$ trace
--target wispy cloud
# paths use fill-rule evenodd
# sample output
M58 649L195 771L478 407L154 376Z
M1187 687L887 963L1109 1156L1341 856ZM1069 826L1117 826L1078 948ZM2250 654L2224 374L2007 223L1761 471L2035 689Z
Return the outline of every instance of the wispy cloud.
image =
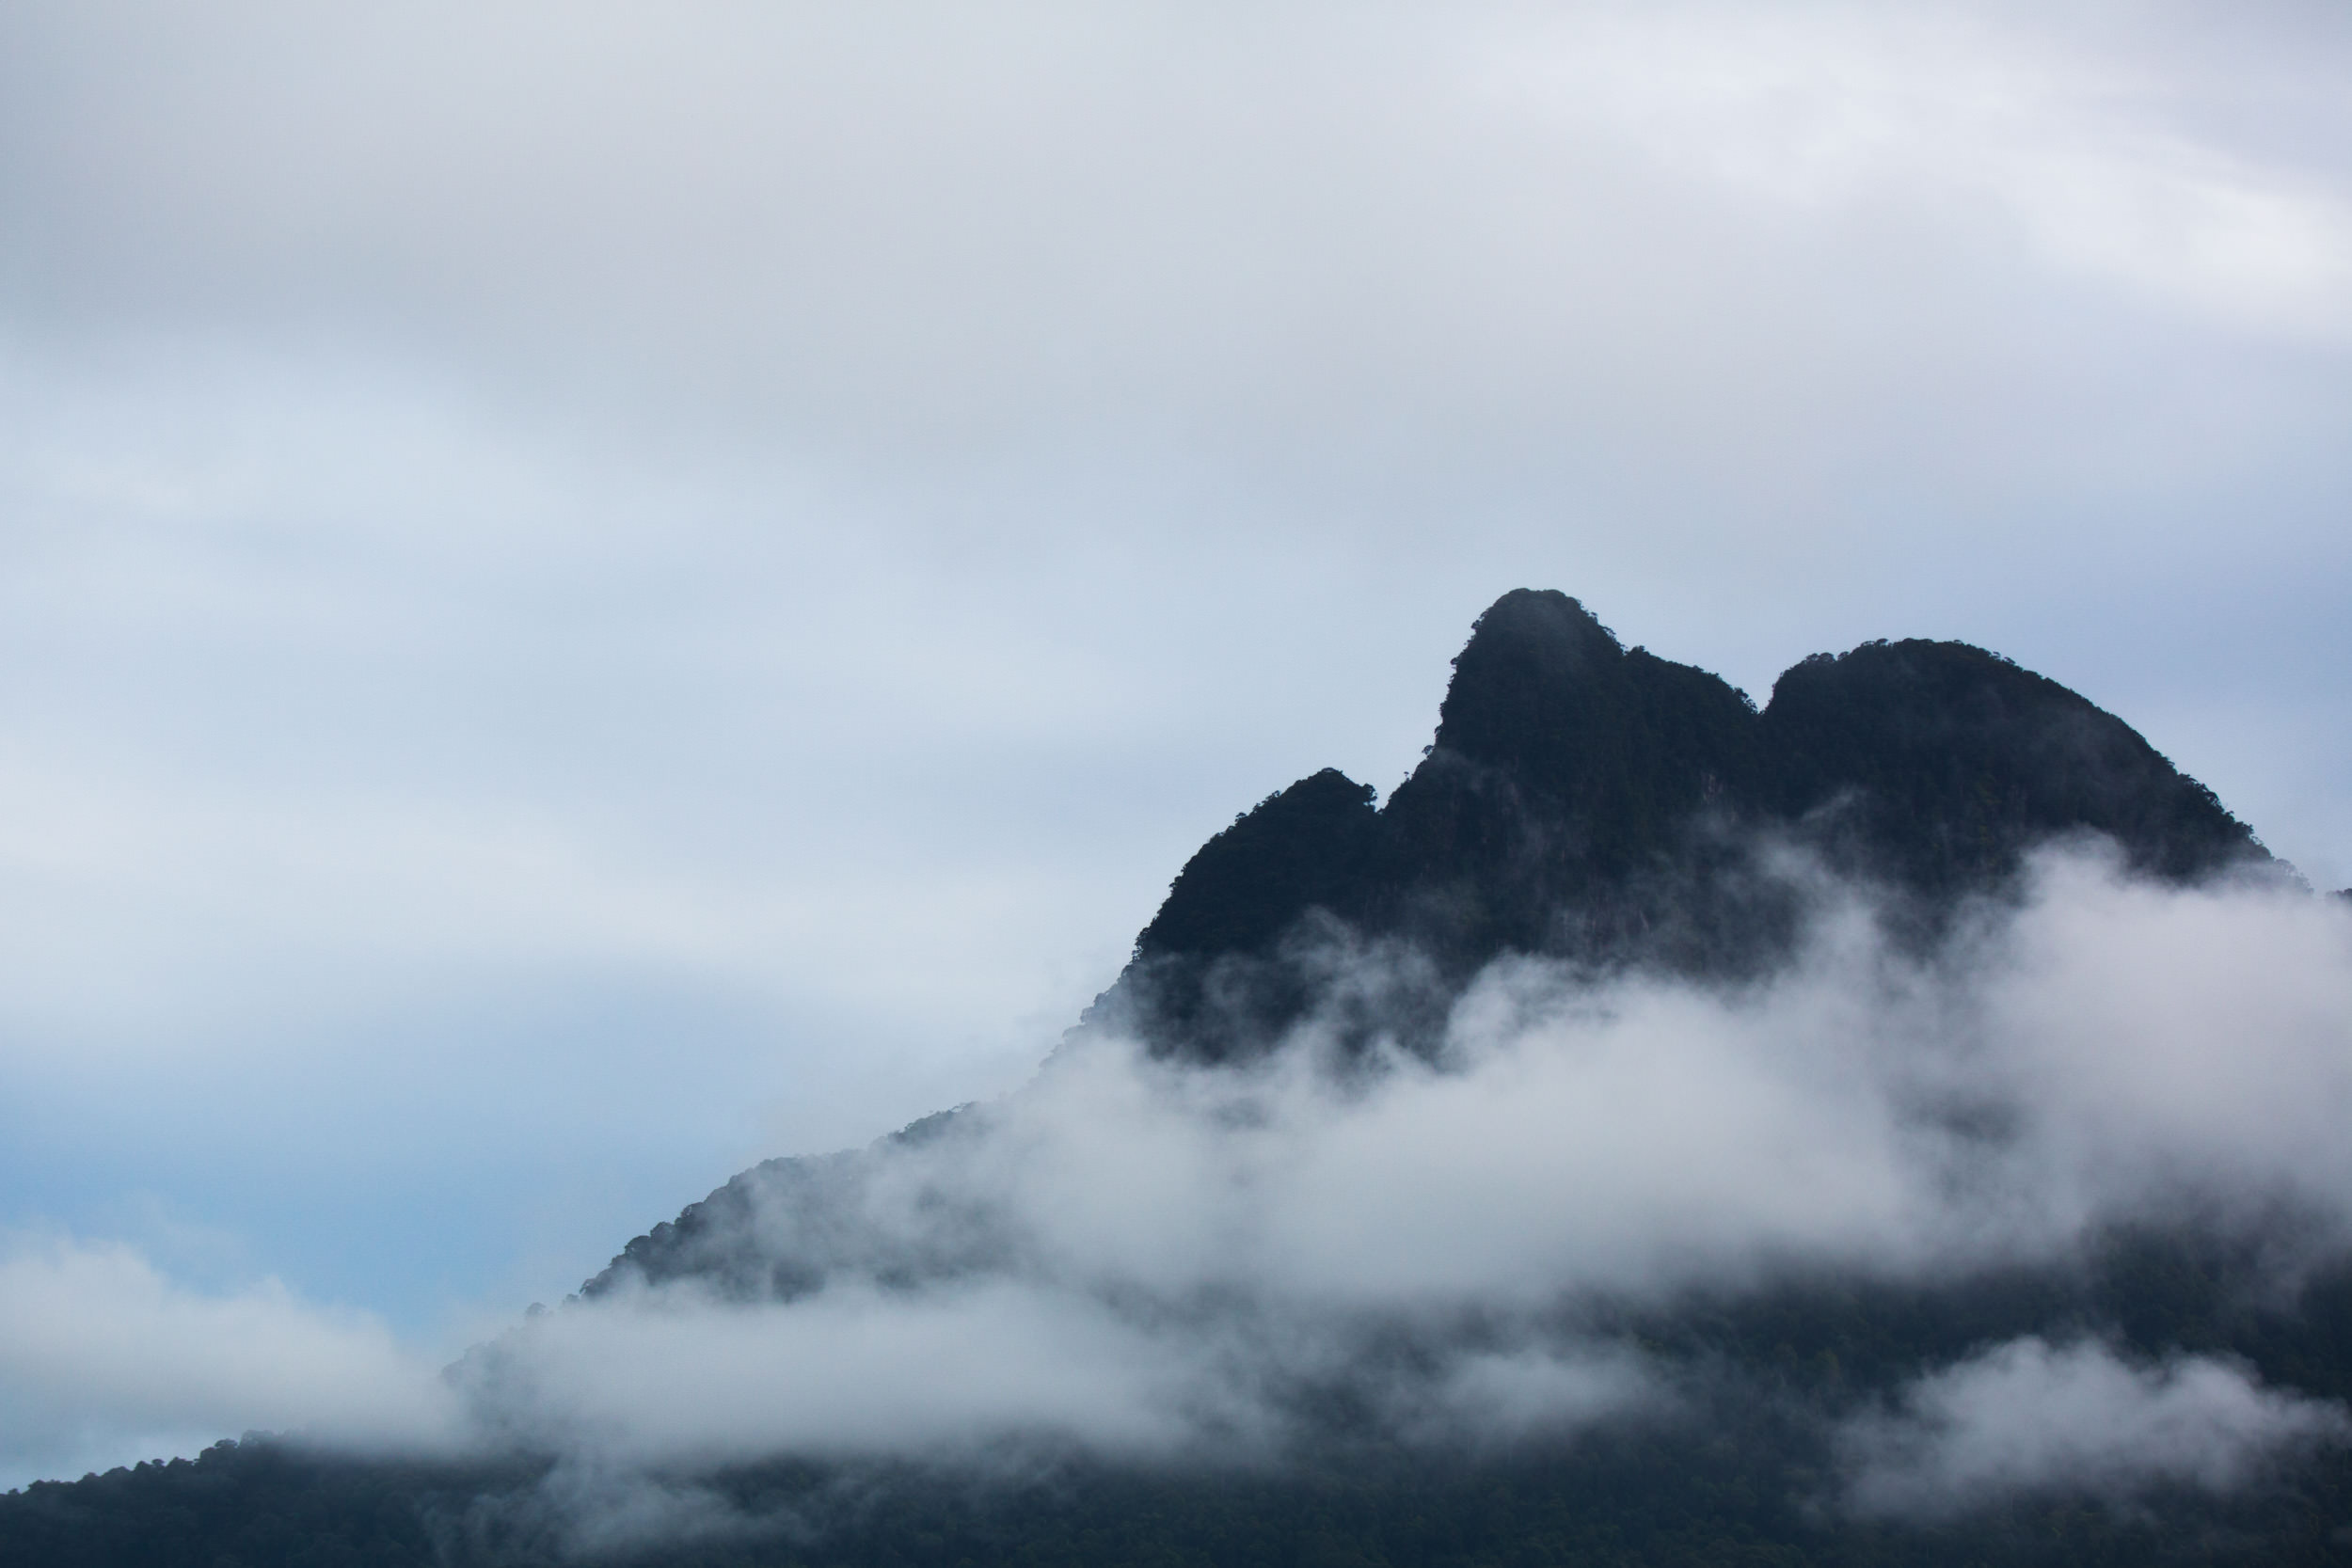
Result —
M2058 1345L2028 1337L1994 1347L1965 1362L1927 1375L1902 1392L1894 1409L1852 1420L1839 1435L1851 1473L1848 1501L1863 1513L1934 1517L2023 1494L2085 1491L2118 1498L2165 1484L2229 1493L2257 1478L2274 1462L2320 1443L2352 1438L2352 1418L2341 1404L2266 1386L2242 1363L2208 1356L2182 1355L2153 1365L2137 1365L2094 1340Z
M14 1334L0 1370L35 1413L27 1455L80 1419L95 1447L194 1428L291 1427L342 1444L513 1446L557 1459L563 1476L666 1477L648 1497L698 1470L777 1454L990 1465L1071 1449L1128 1461L1265 1465L1343 1430L1487 1451L1623 1420L1678 1420L1705 1373L1610 1325L1669 1319L1679 1304L1836 1277L1934 1289L1991 1268L2074 1268L2108 1227L2192 1212L2226 1236L2270 1241L2282 1283L2352 1237L2352 1168L2332 1131L2352 1081L2352 912L2272 879L2177 891L2128 880L2094 847L2042 855L2020 901L1987 904L1927 956L1883 941L1869 897L1783 859L1819 900L1814 940L1787 974L1723 990L1635 975L1597 982L1532 959L1499 963L1460 1000L1440 1054L1335 1073L1314 1026L1262 1068L1216 1071L1155 1062L1116 1035L1075 1036L1025 1089L963 1113L930 1136L747 1174L697 1222L685 1275L650 1283L625 1268L612 1291L528 1319L467 1355L445 1387L373 1323L308 1307L274 1285L215 1295L176 1288L130 1253L52 1242L20 1247L0 1272ZM2225 1490L2258 1472L2263 1456L2340 1433L2342 1413L2209 1357L2138 1365L2094 1342L2023 1339L1923 1377L1842 1429L1858 1508L1919 1513L2042 1482L2112 1492L2167 1480Z
M1883 944L1866 903L1833 891L1811 955L1772 982L1721 992L1638 977L1596 985L1534 960L1498 965L1457 1006L1443 1057L1332 1077L1309 1028L1292 1050L1261 1069L1209 1071L1152 1062L1114 1037L1073 1040L1020 1093L966 1112L939 1135L817 1165L750 1172L676 1243L688 1277L647 1287L625 1265L618 1291L527 1324L478 1356L469 1376L477 1412L568 1449L704 1461L730 1451L935 1451L1025 1433L1133 1453L1281 1451L1317 1399L1343 1389L1373 1425L1462 1435L1563 1430L1675 1404L1677 1373L1592 1327L1597 1307L1671 1313L1678 1301L1832 1275L1931 1286L2010 1266L2071 1269L2106 1228L2195 1213L2234 1237L2268 1237L2282 1213L2297 1222L2278 1265L2333 1254L2352 1232L2352 1172L2328 1129L2352 1080L2352 920L2332 903L2271 881L2174 892L2123 880L2100 854L2048 854L2022 907L1996 906L1926 960Z
M457 1441L462 1415L426 1359L366 1314L308 1303L273 1279L225 1291L192 1289L169 1279L130 1248L49 1236L19 1236L0 1256L0 1481L11 1484L79 1466L100 1468L197 1448L258 1428L334 1446L436 1449Z

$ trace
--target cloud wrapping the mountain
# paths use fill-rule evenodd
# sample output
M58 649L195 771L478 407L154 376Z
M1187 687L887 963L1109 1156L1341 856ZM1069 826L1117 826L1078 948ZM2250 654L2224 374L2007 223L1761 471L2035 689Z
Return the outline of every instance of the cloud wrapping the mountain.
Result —
M1597 984L1534 959L1497 964L1461 1000L1438 1064L1398 1055L1371 1072L1333 1072L1312 1035L1257 1069L1215 1071L1154 1063L1119 1037L1075 1037L1026 1089L916 1139L828 1166L816 1188L755 1173L748 1221L705 1239L733 1267L739 1300L700 1280L627 1289L525 1325L470 1367L476 1409L499 1430L601 1458L670 1465L770 1452L942 1454L1036 1437L1122 1455L1276 1457L1337 1396L1372 1424L1423 1441L1565 1432L1631 1413L1671 1414L1684 1376L1593 1327L1603 1307L1664 1308L1693 1291L1736 1292L1829 1273L1930 1284L2011 1263L2066 1265L2100 1226L2196 1211L2242 1234L2292 1215L2307 1259L2339 1245L2352 1218L2352 1164L2332 1135L2352 1085L2352 920L2335 904L2264 880L2170 892L2125 880L2098 851L2045 854L2020 906L1984 905L1926 959L1889 946L1860 895L1824 883L1816 940L1788 974L1723 991L1639 976ZM2249 1454L2272 1433L2332 1431L2303 1406L2249 1390L2245 1421L2218 1402L2238 1372L2198 1362L2150 1383L2069 1351L2016 1352L1923 1384L1911 1409L1910 1469L1868 1473L1866 1500L1923 1494L1937 1475L1991 1487L2001 1418L2042 1390L2064 1410L2111 1411L2125 1389L2189 1437L2112 1462L2223 1485L2243 1465L2184 1458L2202 1410ZM794 1300L739 1299L781 1261ZM2097 1470L2096 1432L2060 1422L2088 1473Z
M399 1344L382 1323L360 1313L321 1308L271 1279L232 1291L202 1291L173 1282L128 1247L46 1237L15 1239L0 1259L0 1476L12 1484L25 1466L61 1453L99 1469L169 1450L191 1451L225 1435L257 1428L299 1432L333 1446L437 1449L455 1445L461 1433L455 1403L433 1375L433 1362Z
M1495 964L1459 1000L1437 1062L1403 1055L1337 1071L1316 1024L1263 1065L1215 1071L1150 1061L1130 1039L1081 1031L1021 1090L918 1138L746 1175L747 1206L705 1236L704 1274L611 1292L525 1320L437 1382L373 1323L308 1307L274 1286L215 1296L176 1288L130 1253L51 1243L0 1264L0 1386L40 1443L69 1413L104 1405L114 1438L268 1425L349 1447L520 1446L560 1461L542 1504L571 1532L734 1526L679 1477L756 1457L902 1458L998 1466L1072 1449L1138 1463L1273 1465L1333 1423L1448 1451L1488 1451L1628 1419L1672 1422L1704 1406L1709 1377L1624 1333L1625 1317L1830 1275L1936 1286L2012 1263L2069 1266L2102 1225L2190 1214L2268 1245L2279 1280L2341 1249L2352 1221L2352 1162L2337 1136L2352 1089L2352 911L2270 879L2170 891L2125 879L2095 847L2041 855L2018 901L1980 905L1925 957L1887 942L1867 895L1789 862L1818 899L1812 940L1785 974L1719 989L1635 974L1600 982L1532 958ZM2153 1480L2222 1489L2259 1473L2264 1455L2344 1434L2344 1415L2209 1358L2137 1367L2095 1343L2021 1340L1927 1376L1843 1429L1854 1507L1915 1514L1987 1498L2039 1477L2119 1494ZM587 1513L554 1494L605 1498Z
M995 1279L907 1293L849 1284L787 1307L715 1301L691 1285L639 1293L541 1318L499 1347L477 1405L504 1436L641 1464L691 1466L781 1451L831 1457L982 1452L990 1443L1038 1433L1068 1434L1108 1453L1158 1458L1191 1434L1184 1419L1196 1391L1211 1386L1205 1344L1185 1336L1153 1334L1079 1292Z
M1986 1080L2028 1118L2027 1148L2044 1165L2030 1190L2059 1210L2163 1215L2184 1196L2307 1207L2340 1224L2352 1214L2352 1148L2341 1134L2352 1113L2352 922L2342 900L2304 898L2249 886L2167 895L2108 876L2094 859L2054 855L2043 862L2039 895L2018 921L1994 925L1963 961L1979 967Z
M2134 1366L2094 1340L2057 1346L2028 1336L1923 1378L1904 1392L1896 1409L1855 1419L1841 1433L1841 1446L1853 1468L1848 1499L1864 1513L1935 1516L2008 1495L2078 1489L2117 1497L2167 1482L2225 1493L2248 1482L2279 1454L2352 1436L2352 1420L2341 1405L2265 1387L2248 1368L2225 1359L2185 1355L2156 1366Z

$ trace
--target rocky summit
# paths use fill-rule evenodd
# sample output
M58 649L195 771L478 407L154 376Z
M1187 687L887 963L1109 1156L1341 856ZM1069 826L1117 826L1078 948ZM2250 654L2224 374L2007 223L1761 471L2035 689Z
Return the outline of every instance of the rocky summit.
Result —
M2031 847L2066 834L2100 834L2139 873L2179 883L2270 859L2249 829L2121 720L2058 684L1968 643L1908 640L1810 657L1780 675L1763 710L1715 674L1625 646L1587 609L1560 592L1505 594L1477 622L1460 656L1425 759L1379 808L1373 788L1327 769L1274 793L1196 852L1136 942L1133 962L1093 1011L1099 1021L1141 1034L1160 1054L1212 1062L1261 1054L1330 994L1308 948L1339 933L1357 942L1400 942L1434 965L1437 990L1416 1009L1386 998L1386 1019L1434 1021L1457 983L1506 952L1564 958L1602 968L1645 963L1692 975L1753 972L1783 957L1795 929L1794 888L1758 871L1758 847L1798 847L1932 930L1959 898L2001 888Z

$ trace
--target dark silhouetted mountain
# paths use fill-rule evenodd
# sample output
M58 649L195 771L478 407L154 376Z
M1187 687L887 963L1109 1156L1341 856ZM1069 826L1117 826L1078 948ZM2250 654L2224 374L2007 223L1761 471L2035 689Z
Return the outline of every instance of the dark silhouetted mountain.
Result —
M1155 951L1212 954L1268 951L1300 913L1309 908L1360 909L1376 897L1383 865L1380 818L1373 805L1375 790L1327 768L1269 798L1204 845L1189 862L1178 887L1138 938L1138 946Z
M1997 890L2035 844L2074 832L2105 835L2138 873L2181 882L2269 858L2249 829L2123 722L2066 688L1967 643L1910 641L1809 657L1783 674L1763 712L1716 675L1623 646L1586 609L1563 594L1522 590L1504 595L1481 617L1459 657L1426 758L1376 812L1370 789L1328 769L1273 796L1204 846L1183 869L1096 1017L1142 1034L1161 1054L1212 1062L1256 1055L1331 994L1309 948L1343 931L1356 942L1401 942L1437 965L1438 990L1415 1016L1439 1019L1449 988L1506 952L1539 954L1604 966L1645 962L1697 976L1750 973L1782 957L1796 929L1795 889L1756 875L1752 851L1764 839L1808 847L1829 868L1874 882L1930 928L1963 895Z
M1930 935L1962 897L1999 891L2036 844L2070 834L2099 833L2139 874L2180 883L2269 859L2249 830L2123 722L2064 687L1967 643L1910 641L1809 657L1782 674L1764 711L1715 674L1626 647L1579 602L1554 591L1507 593L1480 617L1459 657L1426 757L1380 809L1371 787L1327 768L1268 797L1196 851L1136 941L1132 963L1088 1013L1092 1027L1133 1030L1161 1057L1207 1065L1255 1059L1311 1012L1343 1049L1380 1039L1429 1052L1469 977L1507 952L1734 980L1785 959L1802 927L1804 886L1756 865L1758 845L1792 846L1883 891L1888 910ZM855 1222L869 1167L853 1153L768 1162L636 1240L582 1289L592 1298L630 1280L701 1279L732 1295L791 1298L847 1270L895 1284L937 1277L1001 1255L1007 1243L983 1216L945 1205L920 1244L880 1243ZM947 1135L946 1115L896 1137Z
M2249 830L2123 722L2062 686L1967 643L1910 641L1810 657L1781 675L1763 712L1717 675L1623 646L1579 601L1559 593L1515 590L1486 610L1458 657L1427 755L1381 809L1372 788L1327 768L1270 796L1204 844L1184 866L1117 982L1088 1012L1093 1026L1135 1031L1161 1057L1212 1066L1257 1058L1311 1012L1343 1049L1381 1040L1433 1051L1459 989L1486 963L1513 952L1721 979L1755 974L1786 958L1802 927L1804 886L1756 865L1758 844L1791 845L1884 891L1888 909L1931 934L1961 897L2000 890L2034 845L2069 834L2103 834L2137 873L2180 883L2270 859ZM984 1216L943 1205L920 1244L881 1243L855 1222L869 1168L860 1153L768 1161L630 1243L582 1292L694 1276L734 1296L790 1299L846 1270L894 1284L940 1277L1001 1255L1007 1243ZM948 1113L887 1139L949 1134Z
M2249 830L2120 720L2056 683L1966 643L1906 641L1811 657L1782 674L1763 710L1716 675L1624 646L1574 598L1519 590L1488 609L1457 658L1431 747L1390 799L1328 768L1267 797L1195 853L1081 1029L1134 1032L1175 1076L1261 1059L1311 1017L1344 1069L1375 1039L1430 1052L1465 984L1500 957L1534 954L1597 976L1633 968L1735 987L1791 956L1819 884L1866 887L1897 941L1931 942L1956 911L2010 893L2038 844L2096 834L2131 875L2185 884L2269 861ZM2340 1449L2229 1497L2182 1484L2109 1509L2058 1489L1949 1520L1909 1524L1829 1515L1819 1504L1837 1460L1819 1412L1879 1410L1909 1378L2019 1336L2104 1336L2150 1367L2185 1354L2226 1356L2272 1386L2330 1402L2352 1399L2352 1272L2340 1248L2281 1287L2256 1257L2265 1243L2186 1217L2170 1228L2111 1229L2083 1257L1896 1283L1857 1274L1624 1307L1625 1322L1588 1322L1711 1391L1702 1419L1470 1454L1436 1454L1349 1430L1343 1402L1320 1420L1327 1446L1286 1472L1156 1470L1083 1457L990 1485L909 1465L774 1461L697 1478L707 1497L796 1528L647 1548L634 1559L675 1564L1887 1564L2352 1561L2352 1475ZM0 1562L54 1565L546 1563L567 1559L532 1499L550 1461L529 1454L470 1465L358 1464L251 1440L179 1461L0 1497ZM1021 1240L956 1191L893 1194L902 1223L879 1229L864 1220L891 1148L988 1134L985 1111L928 1117L866 1151L766 1162L628 1244L583 1295L685 1280L736 1301L791 1301L842 1277L886 1291L1014 1267Z
M1975 885L2012 870L2022 848L2052 835L2089 830L2112 839L2137 871L2178 883L2266 855L2247 826L2229 815L2207 788L2176 769L2129 726L2073 691L1987 652L1960 642L1868 643L1841 657L1814 656L1782 674L1759 721L1767 762L1761 798L1771 810L1800 818L1843 801L1851 817L1840 825L1859 862L1917 887L1938 891Z

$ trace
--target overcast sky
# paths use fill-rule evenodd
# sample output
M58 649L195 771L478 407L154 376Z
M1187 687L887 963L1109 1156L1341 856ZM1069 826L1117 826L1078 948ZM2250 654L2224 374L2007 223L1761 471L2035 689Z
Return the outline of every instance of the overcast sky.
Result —
M2003 651L2126 718L2325 887L2352 873L2352 14L2334 5L2145 6L413 6L374 17L310 7L24 4L0 7L0 1227L9 1247L94 1246L190 1291L285 1287L433 1345L573 1288L627 1239L759 1157L860 1143L919 1114L1018 1084L1116 968L1186 854L1240 808L1326 764L1388 790L1415 762L1471 617L1512 586L1577 594L1629 642L1720 672L1761 699L1787 663L1878 636L1958 637Z

